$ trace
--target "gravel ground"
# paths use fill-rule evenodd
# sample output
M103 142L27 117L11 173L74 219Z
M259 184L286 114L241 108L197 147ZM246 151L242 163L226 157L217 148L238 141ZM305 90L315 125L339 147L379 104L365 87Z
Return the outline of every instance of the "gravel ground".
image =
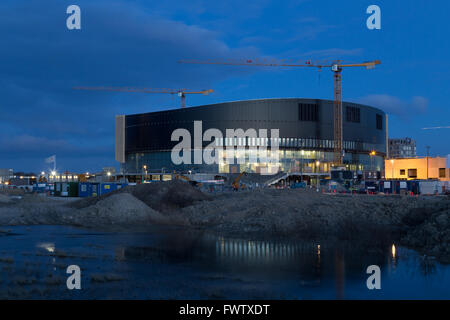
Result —
M424 254L434 256L446 263L450 263L450 198L438 196L424 197L401 196L321 194L309 189L281 190L268 189L220 194L213 196L207 195L187 183L179 181L171 181L127 187L101 197L62 201L35 195L26 195L20 200L0 199L0 225L28 225L39 224L74 225L88 227L111 226L141 226L147 224L165 224L182 225L194 228L203 228L223 234L243 236L318 239L331 238L356 241L374 245L383 245L397 241Z

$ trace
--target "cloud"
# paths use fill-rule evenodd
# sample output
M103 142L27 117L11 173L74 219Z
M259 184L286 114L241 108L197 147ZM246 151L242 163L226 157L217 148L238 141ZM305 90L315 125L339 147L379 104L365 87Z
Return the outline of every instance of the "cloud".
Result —
M81 9L81 30L67 30L65 21L67 17L66 9L70 2L57 0L35 1L16 0L0 2L0 39L2 39L0 89L2 116L0 120L0 135L10 139L0 139L0 150L7 151L21 159L15 165L32 166L26 159L33 152L56 150L62 155L77 157L89 152L104 155L104 162L113 160L114 124L114 115L153 111L152 105L177 107L180 102L167 96L102 92L87 92L71 90L75 86L115 86L160 87L198 89L212 88L214 82L254 71L235 68L183 65L176 62L181 59L231 58L235 57L260 56L258 50L249 46L234 48L227 45L216 31L156 15L144 5L122 1L76 1ZM10 162L0 159L0 166L9 166Z
M450 126L439 126L435 127L430 127L420 128L423 130L428 130L443 129L450 129Z
M412 116L417 115L423 114L427 111L428 107L428 101L425 97L417 96L412 97L409 101L403 100L397 97L385 94L374 94L354 100L356 102L379 108L386 112L386 113L399 116L403 118L408 118Z

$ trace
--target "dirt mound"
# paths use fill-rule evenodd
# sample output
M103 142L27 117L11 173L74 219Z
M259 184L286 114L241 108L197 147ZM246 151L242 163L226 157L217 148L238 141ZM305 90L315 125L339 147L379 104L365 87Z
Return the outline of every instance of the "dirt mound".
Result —
M450 263L450 201L443 201L437 204L432 208L418 208L413 211L414 223L413 227L409 229L405 236L401 239L402 243L418 250L421 252L434 256L447 263Z
M129 225L155 223L164 223L166 218L129 193L123 192L112 194L111 196L101 199L96 203L87 207L76 211L72 211L63 218L67 223L92 227L98 225Z
M7 195L1 194L0 195L0 204L7 204L12 203L12 201Z
M108 198L116 194L125 193L129 193L141 201L154 210L165 213L172 212L181 208L193 205L197 202L210 199L209 197L195 187L186 182L175 180L164 182L156 182L148 184L142 184L134 186L129 186L99 197L87 198L76 201L68 205L71 207L79 209L94 205L98 202Z
M221 231L240 232L262 232L266 234L311 237L322 235L333 235L341 238L356 235L365 235L371 237L367 230L381 234L393 232L401 223L406 214L419 205L425 207L435 205L415 198L400 197L396 198L380 196L350 195L326 195L310 190L274 190L266 189L230 194L216 197L213 201L202 202L182 209L182 213L193 226L206 226Z

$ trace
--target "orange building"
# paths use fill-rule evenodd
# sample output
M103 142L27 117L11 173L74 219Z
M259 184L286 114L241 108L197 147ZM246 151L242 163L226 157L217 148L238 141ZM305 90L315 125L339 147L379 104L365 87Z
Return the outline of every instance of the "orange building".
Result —
M386 179L403 179L407 180L426 179L438 179L441 181L450 181L450 168L449 170L450 155L449 158L441 157L429 157L427 162L427 157L419 158L411 158L389 159L385 159L385 175Z

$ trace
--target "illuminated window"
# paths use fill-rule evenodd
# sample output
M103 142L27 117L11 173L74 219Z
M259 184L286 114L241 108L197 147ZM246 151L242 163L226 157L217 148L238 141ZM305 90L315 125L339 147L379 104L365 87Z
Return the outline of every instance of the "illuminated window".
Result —
M405 169L400 169L400 175L405 175Z
M446 176L446 169L444 168L439 168L439 178L445 178Z
M408 169L408 177L411 178L417 178L417 169Z

